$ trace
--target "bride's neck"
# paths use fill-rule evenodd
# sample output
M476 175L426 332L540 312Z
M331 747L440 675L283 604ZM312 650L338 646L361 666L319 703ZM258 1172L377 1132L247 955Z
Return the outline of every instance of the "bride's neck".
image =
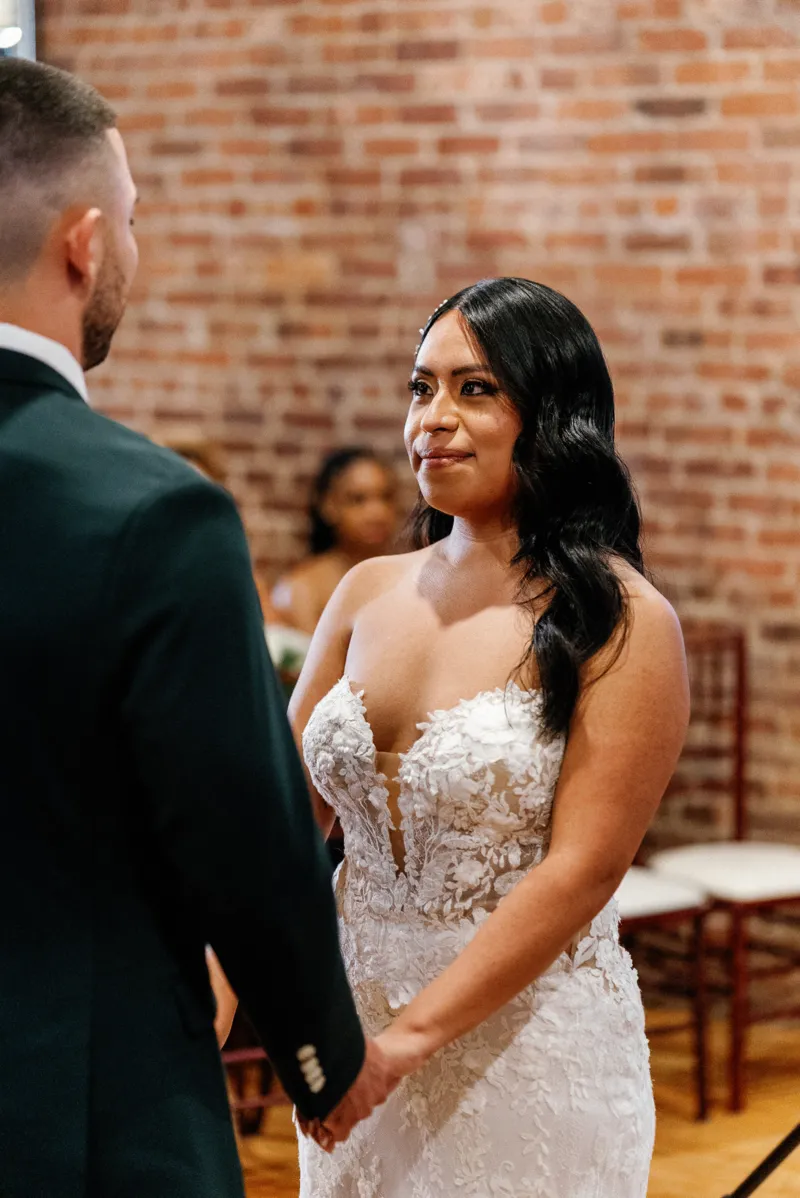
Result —
M505 568L509 567L512 559L519 547L519 540L516 528L506 520L496 520L480 522L461 517L455 517L451 532L446 539L446 556L453 566L479 560L492 561Z

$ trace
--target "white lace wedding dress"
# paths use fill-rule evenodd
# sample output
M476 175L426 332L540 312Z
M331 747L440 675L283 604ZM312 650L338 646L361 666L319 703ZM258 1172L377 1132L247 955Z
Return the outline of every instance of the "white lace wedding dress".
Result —
M634 968L618 941L616 908L612 899L574 946L522 993L469 1034L438 1053L329 1156L300 1136L301 1198L645 1198L654 1133L654 1111L642 1006ZM547 854L553 796L564 752L564 740L546 741L540 724L541 695L514 687L483 693L431 714L410 751L401 757L397 780L405 856L403 871L396 864L391 844L390 780L377 772L375 747L361 699L345 676L317 706L306 728L303 751L316 787L337 812L345 833L346 858L336 880L343 954L366 1033L375 1035L457 956L497 904Z

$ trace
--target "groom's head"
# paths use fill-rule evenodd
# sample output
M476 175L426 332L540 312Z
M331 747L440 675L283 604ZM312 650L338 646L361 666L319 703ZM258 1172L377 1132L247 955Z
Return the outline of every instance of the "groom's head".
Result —
M22 59L0 58L0 317L64 342L88 370L105 359L126 303L139 259L132 229L136 193L113 110L93 87L58 69Z

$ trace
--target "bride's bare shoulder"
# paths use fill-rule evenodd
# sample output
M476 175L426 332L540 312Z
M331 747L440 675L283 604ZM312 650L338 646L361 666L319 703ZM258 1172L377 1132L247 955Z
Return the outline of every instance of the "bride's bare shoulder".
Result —
M315 640L325 641L345 637L345 643L351 634L356 621L363 609L389 593L414 571L419 569L431 549L425 549L408 553L383 556L369 559L352 568L339 583L324 610L315 634Z
M431 553L432 546L420 550L371 558L352 568L340 583L340 590L346 594L349 607L357 609L374 600L392 589L413 573L417 571Z

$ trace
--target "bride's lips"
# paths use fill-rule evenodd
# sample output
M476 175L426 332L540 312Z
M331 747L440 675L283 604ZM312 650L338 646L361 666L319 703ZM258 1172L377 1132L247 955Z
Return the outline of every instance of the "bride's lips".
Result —
M464 462L475 455L467 452L442 449L425 451L419 455L421 460L421 465L431 468L437 468L450 467Z

